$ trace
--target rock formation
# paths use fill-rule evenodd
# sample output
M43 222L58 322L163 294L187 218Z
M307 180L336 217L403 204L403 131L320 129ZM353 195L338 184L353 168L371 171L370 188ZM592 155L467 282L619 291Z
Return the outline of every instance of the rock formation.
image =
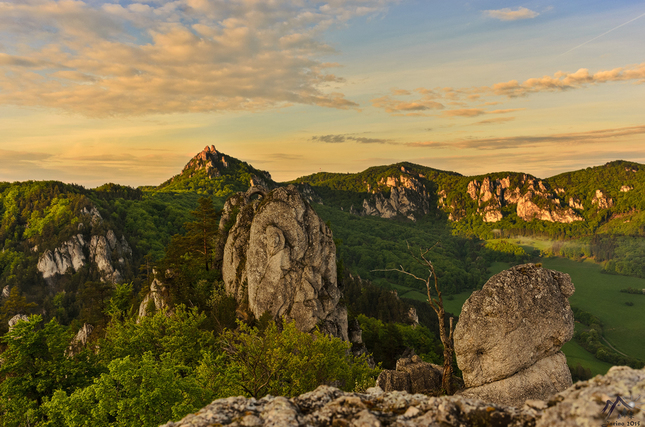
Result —
M160 281L155 277L150 286L150 290L146 295L140 305L139 309L137 322L138 322L149 314L149 308L150 304L154 304L155 311L160 311L168 308L168 291L161 281ZM153 269L153 273L156 277L157 272Z
M475 291L464 305L454 333L454 343L458 366L462 371L466 389L463 395L484 398L505 405L521 405L525 399L544 399L571 385L571 379L564 355L560 351L561 346L573 337L573 315L567 299L575 292L569 275L530 264L526 264L511 268L492 277L480 291Z
M405 391L413 394L420 393L434 395L440 394L442 386L443 367L425 362L417 355L413 355L410 357L403 357L397 361L395 370L383 370L376 381L376 385L386 392L393 391Z
M53 284L57 275L63 275L69 272L74 273L78 271L88 263L86 255L89 251L89 262L95 263L101 276L101 280L113 283L118 283L123 279L119 268L125 264L126 258L131 258L132 250L124 236L118 241L113 230L108 230L106 235L92 235L88 243L82 234L77 234L52 251L46 249L39 258L37 268L49 285ZM93 211L87 211L87 215L93 215L92 219L100 218L100 213L95 215L91 213L97 209L93 207ZM116 254L116 260L112 259L112 253Z
M291 399L269 396L259 399L236 397L216 400L195 414L191 414L179 421L166 423L163 427L204 427L216 425L233 426L393 426L401 427L434 426L452 427L481 426L569 427L574 426L599 426L616 422L621 413L629 416L620 420L624 425L645 426L645 370L636 370L626 367L612 367L605 376L598 376L588 381L580 382L546 401L530 400L519 408L504 406L462 396L432 397L404 392L384 392L378 387L369 389L364 393L347 393L328 386L320 386L316 390ZM619 403L612 414L607 416L618 395L628 407Z
M238 193L226 202L220 225L220 242L226 242L219 255L226 291L258 318L265 312L269 312L276 318L284 317L287 321L294 320L301 331L310 331L319 325L323 331L347 340L347 313L345 308L339 304L341 293L337 285L336 262L336 250L330 230L299 193L294 185L270 191L254 186L246 193Z
M477 211L482 217L485 222L499 222L503 217L502 208L511 205L516 205L516 213L522 220L529 221L535 219L553 222L568 223L585 220L571 209L578 205L561 206L561 200L558 196L565 191L559 188L554 191L549 190L544 181L526 175L518 176L508 176L497 180L486 176L481 182L477 180L469 181L466 192L471 199L477 202ZM451 215L450 220L459 220L464 215Z
M28 316L27 316L23 314L16 314L8 321L9 331L11 331L17 323L24 321L28 321L29 320Z
M389 195L374 190L374 195L369 199L364 199L361 214L386 218L393 218L400 215L414 221L420 216L430 214L430 200L429 193L426 188L417 177L406 174L402 174L399 176L391 176L386 178L382 178L378 183L379 186L386 186L389 190ZM404 173L407 172L402 168Z
M89 338L94 328L91 324L85 323L79 330L75 336L72 340L65 353L67 357L72 357L77 354L86 346L89 341Z

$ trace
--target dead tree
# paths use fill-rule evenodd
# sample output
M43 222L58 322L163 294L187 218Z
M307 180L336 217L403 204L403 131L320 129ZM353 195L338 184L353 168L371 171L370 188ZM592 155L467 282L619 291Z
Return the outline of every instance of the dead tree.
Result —
M438 316L439 324L440 336L444 349L444 360L442 382L442 387L445 393L449 395L453 394L452 380L453 374L453 368L452 363L454 351L453 336L454 328L453 326L454 318L450 316L449 323L449 328L446 327L445 316L445 311L443 306L442 293L439 287L438 282L433 263L426 256L438 243L425 250L419 248L419 254L418 256L413 253L408 242L408 250L415 261L416 261L428 270L428 276L424 279L419 277L412 273L407 271L400 265L399 269L390 269L372 270L375 271L394 271L408 275L417 280L424 282L426 286L429 304ZM433 298L431 290L431 280L434 280L434 287L437 297Z

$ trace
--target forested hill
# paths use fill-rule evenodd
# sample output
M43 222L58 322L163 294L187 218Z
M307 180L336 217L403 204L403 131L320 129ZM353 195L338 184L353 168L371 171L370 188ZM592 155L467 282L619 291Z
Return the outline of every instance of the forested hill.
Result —
M311 200L319 199L322 203L361 215L371 215L389 218L399 216L414 219L430 214L434 217L443 213L460 231L486 237L522 233L533 233L559 238L573 238L601 233L616 233L628 235L643 235L645 231L645 168L636 162L615 161L601 166L566 173L544 179L518 172L499 172L476 176L467 176L408 163L400 163L388 166L373 167L359 173L347 174L319 173L295 179L293 183L308 184Z
M236 192L245 191L252 185L262 185L271 188L276 185L269 172L256 169L247 163L217 151L215 146L206 146L204 150L192 158L186 165L180 174L174 176L157 187L146 187L150 190L163 191L186 191L218 197L227 197Z

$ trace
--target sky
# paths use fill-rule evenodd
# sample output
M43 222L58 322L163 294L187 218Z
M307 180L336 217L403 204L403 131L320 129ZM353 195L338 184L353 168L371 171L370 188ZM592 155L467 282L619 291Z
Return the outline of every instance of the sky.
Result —
M373 166L406 161L469 175L503 171L522 171L542 178L619 159L645 163L645 4L641 1L545 1L323 0L110 0L0 0L0 181L57 180L93 187L109 182L134 186L159 184L175 174L206 145L270 172L277 182L317 172L357 172Z

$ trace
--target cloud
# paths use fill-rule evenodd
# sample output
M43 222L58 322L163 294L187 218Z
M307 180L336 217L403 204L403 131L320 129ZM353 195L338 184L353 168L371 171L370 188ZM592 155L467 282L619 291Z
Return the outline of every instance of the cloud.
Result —
M574 72L557 71L553 76L532 77L521 82L517 80L496 83L490 86L463 88L418 88L413 91L422 96L411 100L411 93L402 89L394 90L392 94L372 99L372 105L394 115L430 115L424 113L430 110L445 109L444 105L458 105L466 107L473 104L488 106L501 104L499 100L486 100L491 97L500 97L511 99L544 92L560 92L581 89L591 86L616 82L626 82L630 81L636 84L645 84L645 63L616 68L609 70L602 70L592 73L587 68L581 68ZM474 117L484 114L500 114L517 110L511 109L501 109L488 112L481 108L463 108L444 111L441 115L445 117Z
M474 117L486 114L504 114L521 110L525 108L507 109L502 109L487 111L483 109L475 108L471 108L469 109L463 109L449 110L442 113L442 116L449 117L454 117L458 116L463 117Z
M606 142L610 142L618 138L645 134L645 125L605 129L590 131L558 134L539 136L521 136L489 138L477 138L449 141L425 141L404 143L403 145L415 147L452 148L462 149L495 150L509 149L521 147L535 147L545 144L590 144Z
M507 122L512 121L516 118L514 117L496 117L498 118L493 118L480 121L473 123L473 125L490 124L504 123Z
M140 3L125 1L106 3L90 0L27 0L19 2L0 2L0 30L7 46L0 55L0 104L47 107L92 116L122 116L180 112L204 112L228 110L255 110L299 104L345 109L359 106L339 92L328 92L325 88L331 83L343 83L343 79L329 72L336 65L323 62L321 57L335 50L323 40L325 30L346 23L352 18L373 16L387 10L387 6L398 0L329 0L323 4L314 0L256 1L157 0Z
M345 142L350 141L356 142L364 144L395 144L394 140L388 139L374 138L362 137L358 137L350 135L329 135L315 136L311 137L312 142L313 141L328 143L341 143Z
M505 8L497 10L485 10L484 13L490 17L505 21L511 21L518 20L529 19L537 17L540 14L524 7L520 7L514 10L509 8Z

